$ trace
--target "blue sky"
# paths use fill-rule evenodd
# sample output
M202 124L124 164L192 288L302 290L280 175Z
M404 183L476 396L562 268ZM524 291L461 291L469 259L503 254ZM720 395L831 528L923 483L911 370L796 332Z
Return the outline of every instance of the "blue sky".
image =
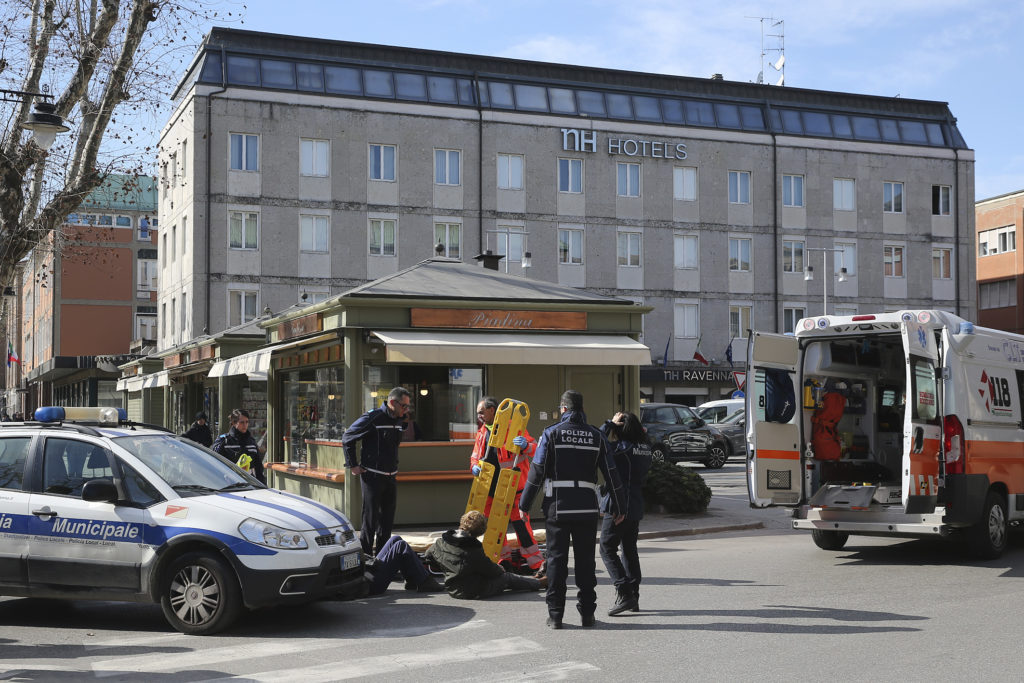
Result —
M948 102L968 145L975 150L976 200L1024 189L1024 124L1020 123L1024 100L1020 85L1024 63L1024 43L1018 36L1024 21L1024 3L987 0L819 0L815 2L695 2L691 0L587 0L289 0L247 0L240 28L297 35L700 77L720 72L727 80L754 81L761 67L761 22L748 16L784 19L786 86ZM775 82L779 75L767 63L778 58L774 51L765 58L765 82ZM777 47L777 39L765 38L766 47Z

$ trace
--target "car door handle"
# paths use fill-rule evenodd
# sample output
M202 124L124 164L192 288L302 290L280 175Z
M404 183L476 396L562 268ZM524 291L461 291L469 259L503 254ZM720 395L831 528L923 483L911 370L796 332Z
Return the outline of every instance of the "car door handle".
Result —
M57 512L51 510L47 507L39 510L33 510L31 514L41 517L53 517L57 516Z

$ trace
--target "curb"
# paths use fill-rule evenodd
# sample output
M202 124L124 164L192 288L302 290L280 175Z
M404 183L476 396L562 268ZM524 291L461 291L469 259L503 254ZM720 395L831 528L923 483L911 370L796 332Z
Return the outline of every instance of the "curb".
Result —
M733 531L759 529L764 528L764 522L751 522L738 524L692 528L674 529L659 531L654 531L640 532L637 539L647 539L669 537L688 536Z

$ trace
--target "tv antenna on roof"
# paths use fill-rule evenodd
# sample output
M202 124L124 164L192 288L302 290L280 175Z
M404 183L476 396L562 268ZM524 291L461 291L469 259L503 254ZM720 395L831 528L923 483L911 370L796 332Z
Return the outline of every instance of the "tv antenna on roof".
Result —
M785 82L784 26L784 20L771 17L758 17L746 16L750 18L759 20L761 27L761 39L760 70L757 77L756 83L761 84L765 82L765 57L777 53L779 57L773 62L769 60L768 65L780 73L779 77L775 83L776 86L783 86ZM774 47L766 46L766 39L776 39ZM768 22L768 31L776 31L776 33L766 33L766 22Z

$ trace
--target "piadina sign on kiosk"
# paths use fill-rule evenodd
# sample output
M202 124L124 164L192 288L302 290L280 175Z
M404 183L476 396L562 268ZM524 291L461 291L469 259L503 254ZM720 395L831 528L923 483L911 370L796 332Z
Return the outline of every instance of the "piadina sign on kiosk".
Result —
M607 136L607 151L609 155L621 155L633 157L640 157L682 160L687 158L686 144L677 142L636 138L623 138ZM576 152L597 152L597 131L588 130L561 128L562 150Z

